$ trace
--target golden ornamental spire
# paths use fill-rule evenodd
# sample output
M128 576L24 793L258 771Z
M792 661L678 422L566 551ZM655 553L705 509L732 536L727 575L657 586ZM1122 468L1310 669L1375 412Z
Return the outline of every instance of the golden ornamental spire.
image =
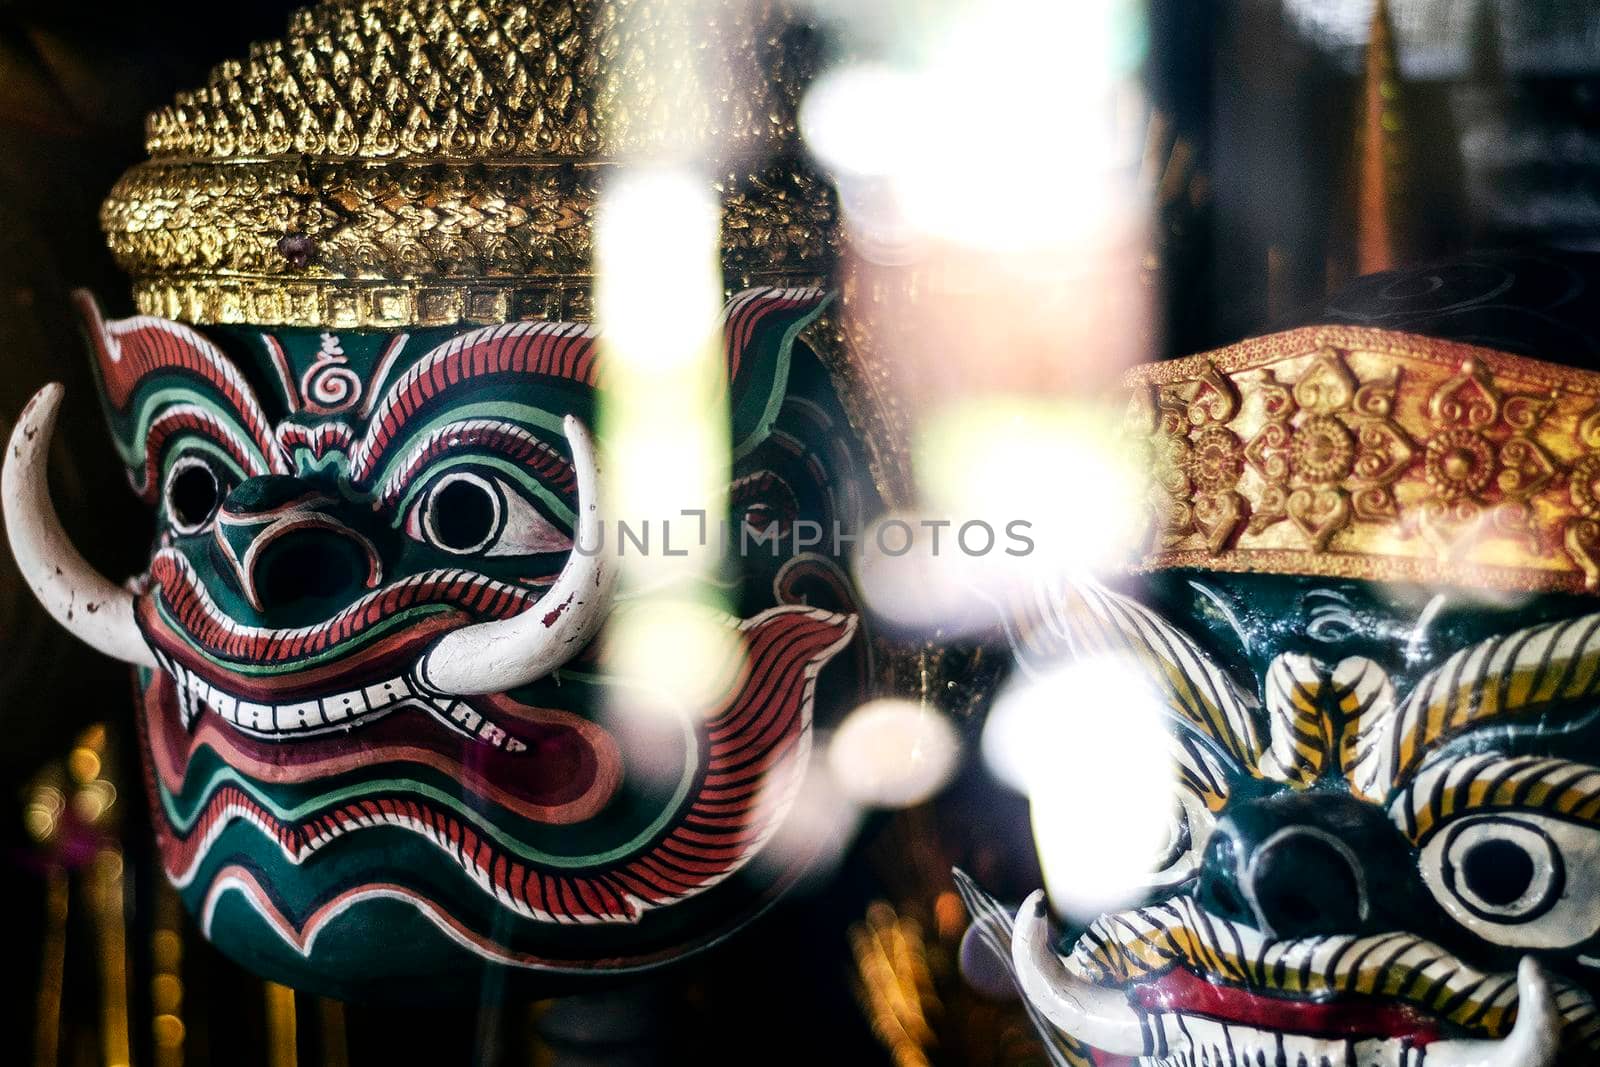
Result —
M140 310L198 324L230 322L351 328L503 321L521 317L587 318L592 217L600 186L620 160L710 160L723 201L723 259L730 287L761 281L804 285L823 278L830 263L834 208L828 185L800 161L795 113L813 62L781 4L706 5L705 48L688 76L669 85L656 82L638 58L681 12L663 0L328 0L292 14L287 35L215 68L206 83L148 117L146 145L152 159L123 175L102 209L102 224L116 259L133 277Z
M1400 225L1401 187L1406 166L1402 137L1405 127L1395 41L1386 0L1377 0L1374 9L1364 71L1356 162L1357 190L1356 215L1357 274L1366 274L1395 268L1401 259L1404 234Z

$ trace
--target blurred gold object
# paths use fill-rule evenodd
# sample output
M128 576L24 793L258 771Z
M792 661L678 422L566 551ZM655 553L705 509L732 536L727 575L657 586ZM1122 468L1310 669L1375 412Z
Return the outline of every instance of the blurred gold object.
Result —
M344 1006L341 1002L328 998L318 998L322 1056L320 1067L349 1067L348 1042Z
M1377 329L1318 326L1253 339L1213 352L1133 369L1125 381L1135 391L1129 420L1149 453L1152 537L1138 570L1199 566L1220 570L1425 582L1456 581L1504 590L1578 591L1600 587L1600 375L1466 345Z
M126 943L124 916L124 882L122 853L114 847L104 847L97 853L88 870L87 894L99 949L101 988L101 1040L105 1067L128 1067L130 1060Z
M154 974L151 981L152 1033L155 1067L182 1067L184 1060L186 1029L183 1019L184 988L182 978L183 940L181 903L174 888L163 880L157 880L154 891L155 928L151 940L151 957Z
M710 164L723 212L721 239L728 286L813 284L825 274L831 253L834 207L831 188L800 161L795 114L811 63L785 37L782 4L689 7L660 0L486 0L457 4L417 0L321 3L294 13L286 38L253 46L247 59L218 65L207 84L149 117L146 162L125 174L102 208L102 224L117 260L133 277L141 311L198 324L235 322L349 328L507 321L518 317L589 319L592 225L599 188L622 161L684 159ZM690 76L657 81L643 59L655 37L671 38L688 11L698 18Z
M70 901L69 883L65 869L54 865L49 872L46 886L45 923L41 946L41 967L36 1003L35 1049L35 1067L55 1067L59 1059L59 1051L66 949L66 927Z
M91 1028L97 1034L104 1067L126 1067L130 1062L123 856L112 834L119 816L112 757L103 723L82 730L64 761L52 761L37 773L28 788L23 809L23 826L39 847L47 870L45 916L36 1007L34 1062L39 1067L52 1067L59 1062L63 1036L63 996L68 945L67 921L76 876L97 966L100 989L98 1018ZM68 1017L65 1034L69 1050L77 1046L74 1031L80 1024Z
M267 1067L297 1067L297 1024L295 994L291 988L266 980L263 984L266 1012L267 1046Z
M941 1009L930 973L921 926L914 920L900 916L886 901L875 901L868 909L864 919L850 927L849 939L859 981L858 991L875 1034L889 1051L897 1067L925 1067L929 1064L928 1051L936 1039L928 1017Z
M1366 274L1395 268L1401 257L1403 205L1401 189L1405 164L1402 137L1405 129L1394 35L1386 0L1377 0L1373 12L1362 89L1363 95L1356 160L1357 182L1356 231L1357 273Z

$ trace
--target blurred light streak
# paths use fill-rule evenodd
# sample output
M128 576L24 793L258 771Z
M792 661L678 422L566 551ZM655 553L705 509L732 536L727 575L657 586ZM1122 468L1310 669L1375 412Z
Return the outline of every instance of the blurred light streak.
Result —
M639 47L640 85L650 87L653 100L676 102L641 115L624 106L614 114L653 124L647 143L659 146L651 156L627 160L605 187L597 210L595 245L595 306L607 376L599 418L608 552L623 553L621 526L647 538L649 548L624 554L618 595L636 609L612 614L606 636L612 675L633 683L614 712L626 715L643 709L704 714L717 694L706 681L721 674L731 656L742 655L742 642L700 608L727 609L709 582L720 568L720 545L690 513L704 513L713 525L725 512L730 459L719 321L724 292L720 261L720 208L711 179L717 146L697 141L698 116L718 105L703 90L711 74L700 67L723 60L694 47L705 39L713 7L685 0L649 14L619 7L619 36ZM631 34L628 18L653 18L647 32Z
M266 1059L267 1067L298 1067L296 1002L294 990L270 981L263 981L263 994L265 1003L267 1039Z
M828 744L827 756L834 778L848 797L865 807L908 808L927 801L946 785L956 770L960 752L960 741L952 724L938 712L908 700L888 698L868 702L850 713L834 731Z
M322 1058L319 1067L349 1067L349 1057L347 1031L344 1006L340 1001L325 997L318 997Z
M1143 476L1122 441L1119 420L1090 399L1117 386L1123 367L1149 357L1154 339L1144 259L1148 243L1148 200L1162 184L1137 71L1146 45L1142 6L1129 0L955 0L914 11L901 4L872 11L816 0L816 6L842 23L859 58L830 70L807 94L800 118L808 147L839 183L848 237L844 308L857 348L885 371L898 406L910 414L916 502L899 502L912 525L949 520L951 534L975 521L998 533L1000 549L972 554L949 542L941 552L924 537L906 553L886 552L870 537L856 555L855 570L872 610L891 623L933 631L942 638L971 634L997 621L984 600L1003 600L1008 588L1119 563L1136 533ZM1015 520L1027 527L1029 544L1012 553L1004 530ZM1175 154L1167 170L1186 170Z
M946 406L924 418L916 452L926 512L889 515L916 535L903 554L899 527L879 538L874 527L858 544L853 567L867 603L875 613L896 626L938 630L946 636L968 635L996 625L994 605L1047 576L1099 571L1124 562L1144 523L1142 497L1148 478L1120 430L1120 415L1099 404L1065 398L1043 401L1027 397L994 396Z
M720 699L736 690L745 655L744 641L716 608L666 592L648 595L611 615L611 657L609 669L613 678L628 685L615 694L612 704L624 711L670 712L693 718L717 712ZM666 776L676 777L676 768Z
M940 1014L942 1007L933 983L927 957L927 949L920 925L912 919L898 915L888 902L880 900L869 905L865 918L849 927L848 936L858 975L858 993L875 1034L888 1050L896 1067L928 1067L927 1049L937 1041L928 1017Z
M1379 0L1284 0L1283 9L1290 22L1306 37L1326 47L1357 48L1367 43Z
M101 988L100 1036L104 1067L127 1067L130 1063L126 939L124 916L124 871L122 854L117 848L107 847L98 851L89 867L86 889L93 923L97 939Z
M36 1067L56 1067L59 1055L68 917L70 905L70 892L67 872L59 865L52 865L48 871L45 904L45 925L41 946L40 974L36 1002L34 1061Z
M184 993L182 978L182 908L177 892L164 880L158 880L153 891L155 928L151 935L151 960L154 973L151 982L153 1061L157 1067L183 1067L187 1032L182 1016Z
M1121 562L1141 521L1141 495L1146 477L1121 433L1120 414L1088 401L997 396L934 412L923 424L916 460L927 498L936 509L982 519L999 528L1017 520L1028 520L1032 551L1012 558L1028 560L1036 572L1040 567L1094 569Z
M1136 662L1105 656L1063 664L1041 673L1019 677L999 696L983 731L982 755L995 776L1029 795L1035 842L1052 902L1061 913L1082 921L1138 900L1171 833L1177 803L1176 775L1161 703Z

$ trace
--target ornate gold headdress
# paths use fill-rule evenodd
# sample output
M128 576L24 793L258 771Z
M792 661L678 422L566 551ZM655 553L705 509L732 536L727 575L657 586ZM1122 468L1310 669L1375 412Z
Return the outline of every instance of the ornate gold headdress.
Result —
M670 47L684 8L653 0L327 0L293 14L286 38L252 47L246 60L218 65L207 83L148 118L147 147L152 159L125 174L102 208L102 223L117 261L134 276L136 301L143 312L200 324L235 322L344 328L488 322L530 317L588 318L591 222L599 188L618 161L713 150L720 163L724 263L729 285L814 283L829 269L834 213L831 191L798 158L795 111L811 65L780 5L760 3L709 9L715 17L695 26L690 85L655 79L648 57Z
M1217 570L1471 584L1503 589L1583 592L1600 588L1600 375L1461 344L1377 329L1322 326L1288 331L1175 361L1137 367L1129 374L1135 427L1149 444L1154 526L1151 545L1138 564L1144 570L1189 567Z

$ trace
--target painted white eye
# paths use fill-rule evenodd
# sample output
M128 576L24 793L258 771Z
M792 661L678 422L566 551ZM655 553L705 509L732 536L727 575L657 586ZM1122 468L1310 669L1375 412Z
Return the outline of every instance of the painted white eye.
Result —
M225 491L221 480L210 463L199 456L189 455L177 459L167 472L163 495L168 520L176 534L192 535L201 531L210 523L222 501Z
M498 478L465 471L453 471L440 477L421 497L407 521L408 532L417 539L454 555L513 556L569 551L571 540L551 523L521 493Z
M1600 929L1599 895L1594 888L1596 872L1600 872L1600 831L1578 823L1537 813L1519 812L1458 817L1433 836L1421 854L1421 871L1430 890L1455 920L1489 942L1527 948L1567 948L1586 941Z

